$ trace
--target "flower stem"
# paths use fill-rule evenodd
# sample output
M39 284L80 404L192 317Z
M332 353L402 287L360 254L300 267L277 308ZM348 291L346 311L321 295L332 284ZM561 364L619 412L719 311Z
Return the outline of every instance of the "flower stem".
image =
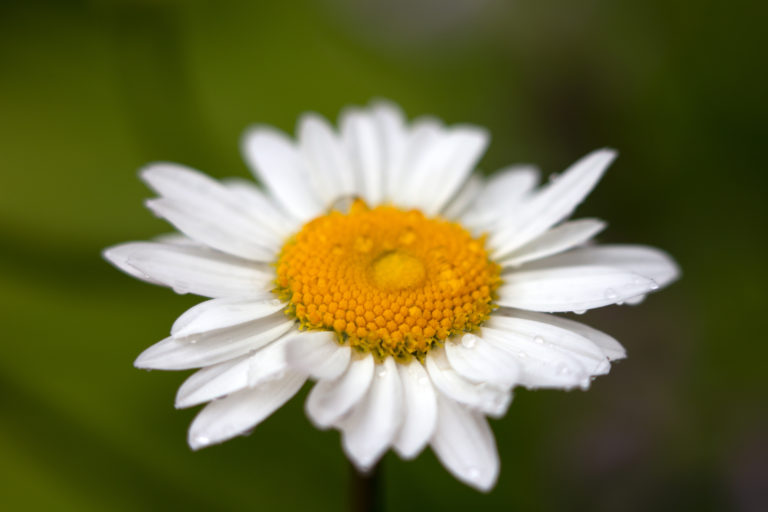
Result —
M383 495L381 487L381 464L378 464L367 473L361 473L354 465L350 463L350 492L349 496L350 504L350 511L355 512L381 512L384 510L383 503Z

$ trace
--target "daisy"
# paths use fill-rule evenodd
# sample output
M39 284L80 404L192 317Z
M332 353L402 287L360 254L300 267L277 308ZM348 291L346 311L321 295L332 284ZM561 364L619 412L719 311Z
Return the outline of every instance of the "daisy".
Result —
M664 252L645 246L589 244L606 225L598 219L565 220L592 189L616 154L607 148L590 153L547 184L537 187L539 173L529 165L504 168L486 180L472 173L489 140L484 129L467 125L447 127L431 117L408 124L397 106L378 102L367 108L343 111L338 133L321 117L308 113L299 122L296 142L270 127L258 126L248 131L243 140L244 156L263 188L241 179L219 182L189 168L169 163L152 164L141 171L141 178L159 195L146 205L181 232L150 242L132 242L106 249L104 256L124 272L151 283L210 298L185 312L172 326L170 336L144 351L134 364L143 369L183 370L201 368L181 385L175 403L180 409L206 403L189 428L189 444L195 450L250 431L298 392L308 379L316 382L306 401L306 414L319 429L340 429L344 452L361 471L369 471L389 448L409 460L429 445L445 467L458 479L480 490L492 489L500 469L497 448L486 418L503 417L511 401L513 387L587 389L593 377L607 373L611 362L626 356L616 339L580 323L549 313L578 312L611 304L636 303L679 275L675 263Z

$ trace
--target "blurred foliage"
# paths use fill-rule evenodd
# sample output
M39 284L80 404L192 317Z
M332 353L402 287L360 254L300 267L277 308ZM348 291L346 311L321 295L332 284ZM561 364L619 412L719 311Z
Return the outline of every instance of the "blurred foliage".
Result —
M760 319L766 309L766 175L763 162L768 106L765 95L765 17L755 2L729 3L674 1L507 2L498 0L185 2L169 0L7 1L0 3L0 259L3 353L0 363L0 507L5 510L337 510L345 506L348 469L335 432L319 432L304 418L301 395L246 437L193 454L186 445L186 427L196 411L173 411L173 396L182 374L136 371L130 364L142 349L163 337L175 317L198 300L137 282L109 267L99 256L104 246L169 230L140 206L149 193L137 179L136 168L153 160L179 161L219 177L248 175L238 153L239 136L249 123L268 123L291 132L300 113L313 109L333 119L344 106L383 96L401 103L410 116L434 113L450 122L471 122L489 127L494 138L481 167L488 172L515 161L537 162L547 172L558 171L592 149L605 145L618 148L622 155L578 214L610 220L605 242L644 242L666 248L682 264L684 279L643 305L592 312L581 319L618 337L631 355L587 392L519 391L507 417L493 422L502 459L500 482L492 493L483 496L456 482L428 451L411 463L388 454L384 467L388 510L678 510L759 509L767 500L766 332Z

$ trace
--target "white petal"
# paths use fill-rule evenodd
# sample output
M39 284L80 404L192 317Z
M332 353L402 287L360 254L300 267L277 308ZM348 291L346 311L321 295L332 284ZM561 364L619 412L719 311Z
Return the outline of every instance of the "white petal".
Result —
M557 254L582 244L589 240L605 228L606 224L602 220L592 219L582 219L564 223L549 230L533 240L513 251L509 255L494 254L493 258L503 266L518 266L524 263Z
M399 154L398 159L393 161L389 169L387 177L387 185L388 189L387 200L402 207L419 207L418 200L425 190L418 188L420 179L414 172L414 165L425 157L443 138L445 131L442 125L438 120L430 119L422 119L414 122L404 141L402 150Z
M579 361L575 354L565 352L554 347L535 341L533 336L526 334L521 334L505 328L483 327L481 335L483 340L511 353L517 357L522 369L519 380L520 384L529 388L562 388L569 389L579 386L589 385L590 372Z
M488 178L485 185L483 195L480 199L483 204L489 204L494 207L508 206L521 200L528 196L538 183L540 173L537 167L527 164L516 164L504 168L496 172Z
M283 309L286 305L269 292L265 292L248 298L222 298L209 300L193 307L180 316L173 325L171 331L172 336L177 338L200 334L208 331L230 327L268 316Z
M296 231L300 226L299 221L284 210L270 197L265 194L254 182L237 178L230 178L222 181L224 185L250 214L252 218L257 219L261 227L269 231L281 240L283 240Z
M498 290L499 305L536 311L553 312L580 311L617 303L652 290L655 285L652 280L635 273L610 267L585 265L536 270L523 269L503 275L504 283Z
M258 225L248 218L222 210L217 211L208 204L202 203L196 205L186 204L165 198L147 200L145 204L155 215L168 221L188 236L210 247L232 255L252 260L269 262L274 260L280 246L278 241L271 233L254 229Z
M502 315L512 316L517 318L528 319L543 323L547 323L575 333L589 340L601 349L604 355L611 361L626 358L626 352L624 348L617 340L610 336L589 326L573 320L546 314L527 311L503 308L493 316Z
M488 133L479 128L469 126L455 127L419 155L422 157L412 163L411 171L413 175L411 187L406 191L408 205L418 207L427 215L436 215L466 180L484 151L488 142Z
M460 376L450 364L443 348L433 348L426 357L426 368L432 381L438 390L450 398L474 408L494 417L500 417L505 413L511 401L511 392L483 383L474 383Z
M313 192L309 184L309 171L301 155L285 135L269 127L257 127L249 130L244 137L243 145L245 158L256 174L284 208L298 219L305 221L315 217L324 210L324 206Z
M369 113L356 109L351 109L342 113L340 120L341 135L354 170L358 178L358 189L361 195L369 205L376 205L382 201L384 193L384 179L383 166L384 155L381 136L376 121Z
M208 404L197 416L190 427L188 441L191 447L195 450L224 441L249 430L257 425L285 403L298 392L306 379L301 373L289 372L283 378L270 381L256 388L243 390Z
M411 459L420 453L429 441L435 429L437 418L437 410L436 393L425 369L419 361L414 359L408 364L398 364L398 369L402 383L404 400L403 407L404 418L399 432L394 442L394 449L403 459Z
M575 249L571 251L527 264L524 269L546 269L564 266L589 265L598 265L620 269L640 275L651 280L655 283L652 290L665 286L679 277L679 268L671 257L663 251L652 247L636 245L601 245Z
M147 206L157 215L169 221L187 235L212 247L237 256L253 259L268 260L272 259L281 241L263 222L238 200L238 196L234 194L224 185L201 173L179 165L159 163L150 165L141 171L141 178L163 197L148 201Z
M343 433L342 442L345 451L356 467L362 471L370 469L391 445L402 423L403 391L396 363L392 357L388 357L383 363L376 365L373 380L367 394L342 422Z
M575 322L559 322L560 319L552 315L540 314L504 309L494 314L485 325L503 331L510 332L534 342L546 351L547 350L563 353L576 360L585 371L588 377L607 373L610 367L609 360L602 348L592 341L593 336L582 335L583 329L575 330L570 328L581 326ZM521 350L520 344L516 343L516 349ZM552 359L557 359L553 354Z
M291 336L287 348L287 357L290 365L295 369L303 372L317 379L333 380L342 375L349 365L351 354L350 348L337 342L335 333L324 331L299 332Z
M496 172L486 180L470 208L462 216L462 224L478 229L486 230L502 221L506 221L529 195L538 182L540 173L536 167L528 165L513 165Z
M384 199L396 204L397 194L395 179L398 175L399 167L402 166L408 139L408 130L406 126L405 117L399 107L389 102L379 100L372 104L372 115L377 125L382 146L384 194Z
M477 198L483 187L482 179L474 173L467 180L452 199L446 204L441 214L444 218L460 220L462 216Z
M166 284L130 264L128 260L131 254L147 244L147 242L130 242L110 247L102 251L102 256L120 270L133 277L149 283L158 285L165 286ZM194 241L188 244L177 243L175 240L173 242L169 241L167 242L163 241L162 245L174 245L198 247ZM163 238L169 237L174 235L164 235ZM175 237L177 241L181 239ZM188 240L185 236L183 240Z
M158 162L147 165L140 170L140 177L146 184L162 197L188 201L192 202L201 199L224 203L228 202L229 196L223 186L212 178L196 170L179 164L167 162Z
M108 248L104 253L104 257L121 269L130 274L150 282L161 283L172 288L178 293L190 293L210 297L240 297L252 295L256 292L268 289L274 277L272 271L266 266L233 257L204 248L174 244L164 244L148 242L132 242Z
M153 238L152 241L164 244L198 247L204 247L204 245L192 239L181 233L175 232L168 233L159 235Z
M291 334L289 333L258 350L248 358L248 387L254 387L275 379L282 378L289 369L286 354L287 342L290 338Z
M213 365L237 357L262 347L276 339L291 329L295 328L295 322L281 313L280 313L233 327L201 334L191 338L178 339L171 337L164 339L142 352L134 363L135 367L147 369L180 370Z
M308 163L312 168L309 178L316 193L325 205L330 205L341 198L356 195L357 189L354 170L342 142L325 119L315 114L307 114L300 121L298 130L300 147Z
M592 189L617 154L611 150L598 150L584 157L570 167L555 181L546 186L517 210L515 215L490 236L488 243L497 254L506 254L532 240L563 219L567 218Z
M481 491L489 491L496 483L500 464L493 434L484 417L479 413L468 409L438 393L438 423L431 445L435 453L444 466L459 480Z
M176 407L181 408L193 406L205 402L236 392L247 387L254 387L270 380L281 378L285 375L287 368L285 357L285 336L250 355L242 356L226 362L203 368L189 377L179 389L176 398Z
M520 372L520 365L516 358L508 352L501 350L473 334L464 334L460 339L448 340L445 344L445 352L450 364L461 376L474 382L491 384L502 389L508 389L517 383Z
M365 394L370 386L373 375L374 365L373 357L369 353L363 357L352 361L344 374L336 380L321 380L313 388L308 397L306 404L306 412L315 425L321 428L328 428L353 407Z
M179 408L191 407L240 390L248 387L248 372L249 364L247 355L215 365L203 368L190 376L182 385L177 392L175 406Z

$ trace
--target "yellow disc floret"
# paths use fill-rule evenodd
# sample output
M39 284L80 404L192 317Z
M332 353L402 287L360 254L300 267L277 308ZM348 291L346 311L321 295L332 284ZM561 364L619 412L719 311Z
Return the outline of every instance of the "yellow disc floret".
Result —
M489 315L494 307L493 295L500 282L500 267L489 260L484 245L484 237L474 238L459 224L438 218L427 218L418 210L405 211L387 205L370 209L360 200L353 203L348 213L333 211L309 222L283 246L277 265L277 294L289 303L288 313L299 321L302 328L334 331L341 342L374 355L379 359L392 355L401 360L424 357L431 347L458 333L475 330Z

